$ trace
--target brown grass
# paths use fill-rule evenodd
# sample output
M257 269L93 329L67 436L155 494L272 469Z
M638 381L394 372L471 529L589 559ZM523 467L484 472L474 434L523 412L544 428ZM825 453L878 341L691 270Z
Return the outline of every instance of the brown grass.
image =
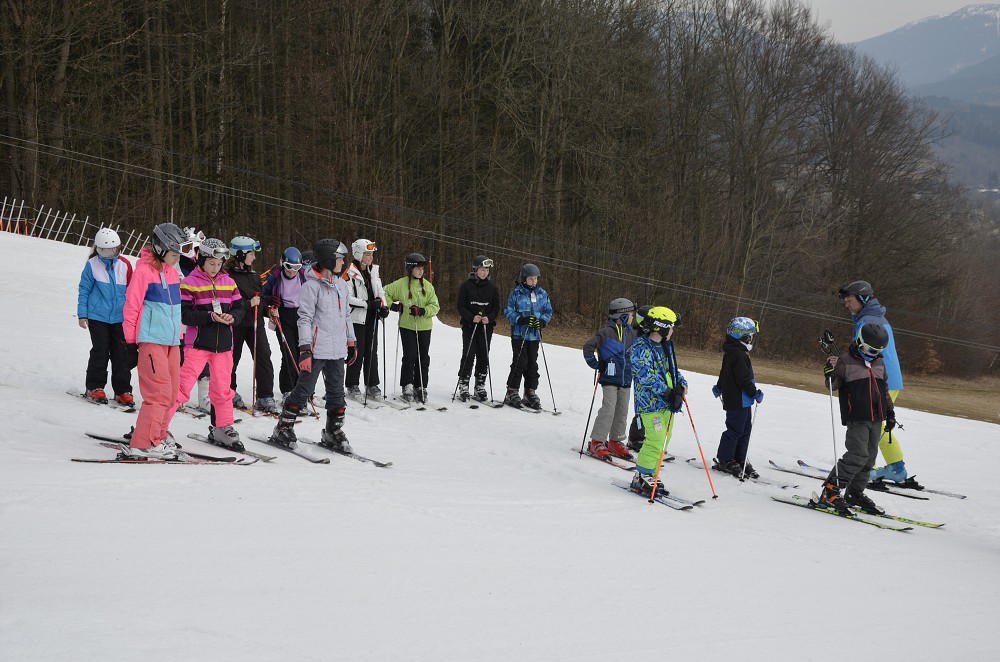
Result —
M972 380L945 376L925 376L905 374L905 388L897 398L897 405L911 409L996 423L1000 423L1000 378L985 377ZM753 361L757 381L824 394L821 356L812 365L759 357ZM721 363L721 351L715 352L684 347L683 336L679 336L676 347L682 369L710 375L717 374ZM545 329L545 343L582 349L583 344L594 331L557 326ZM458 315L447 310L439 314L439 319L452 326L457 325ZM498 325L498 332L509 333L509 327L503 319Z

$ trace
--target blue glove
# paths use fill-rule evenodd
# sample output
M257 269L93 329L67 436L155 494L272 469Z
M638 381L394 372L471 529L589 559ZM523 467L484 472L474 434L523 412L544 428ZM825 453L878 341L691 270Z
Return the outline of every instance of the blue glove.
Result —
M764 398L764 394L759 388L754 395L754 399L758 404L763 402Z
M711 388L712 392L714 398L719 398L722 394L721 390L718 385L713 385L712 390Z

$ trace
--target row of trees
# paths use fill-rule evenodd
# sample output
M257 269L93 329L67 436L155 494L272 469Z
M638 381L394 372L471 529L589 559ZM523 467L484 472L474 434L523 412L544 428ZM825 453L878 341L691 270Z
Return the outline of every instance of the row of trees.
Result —
M943 127L932 113L906 97L894 76L831 40L802 4L789 0L768 8L758 0L399 0L90 1L6 0L0 7L3 179L10 194L142 229L170 217L224 238L243 231L259 238L276 254L287 243L308 244L322 236L375 238L388 274L400 272L402 256L415 249L431 257L442 294L452 296L477 251L498 259L500 280L510 279L522 262L538 262L562 320L594 325L614 295L665 303L683 315L686 341L709 346L720 339L720 324L738 313L763 319L762 350L808 356L819 328L844 320L833 293L842 282L865 276L891 309L904 359L914 368L927 350L925 334L955 342L934 344L945 368L969 371L989 366L994 354L961 343L996 344L990 332L1000 321L1000 284L988 267L999 246L992 213L968 208L930 153Z

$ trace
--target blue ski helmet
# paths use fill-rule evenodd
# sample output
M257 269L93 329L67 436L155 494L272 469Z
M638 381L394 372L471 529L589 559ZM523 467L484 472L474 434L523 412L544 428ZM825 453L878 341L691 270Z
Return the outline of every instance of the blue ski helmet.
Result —
M303 260L302 255L298 248L294 246L289 246L283 253L281 261L281 266L286 269L296 271L302 268L303 264Z
M759 332L759 324L753 319L746 317L738 317L731 320L727 327L727 335L738 340L748 338L752 341L753 336Z

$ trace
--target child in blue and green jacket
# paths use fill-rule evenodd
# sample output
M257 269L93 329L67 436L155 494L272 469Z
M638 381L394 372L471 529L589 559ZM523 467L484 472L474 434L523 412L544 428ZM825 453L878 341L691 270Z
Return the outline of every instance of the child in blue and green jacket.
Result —
M633 478L631 489L648 497L652 495L655 480L657 493L663 490L662 482L656 480L655 476L670 439L675 414L682 409L684 396L687 390L687 383L677 366L671 339L675 325L679 324L679 317L670 309L660 305L650 309L643 317L642 328L646 333L635 340L627 352L628 359L632 369L635 396L635 412L639 416L644 436L644 441L636 459L636 472Z
M519 272L516 286L509 295L504 314L511 324L511 335L513 360L507 382L507 391L503 404L518 408L525 407L537 410L541 409L541 403L536 391L540 378L537 359L541 338L541 331L552 318L553 310L547 291L537 285L541 272L535 264L524 264ZM523 399L517 394L523 377L525 387Z

